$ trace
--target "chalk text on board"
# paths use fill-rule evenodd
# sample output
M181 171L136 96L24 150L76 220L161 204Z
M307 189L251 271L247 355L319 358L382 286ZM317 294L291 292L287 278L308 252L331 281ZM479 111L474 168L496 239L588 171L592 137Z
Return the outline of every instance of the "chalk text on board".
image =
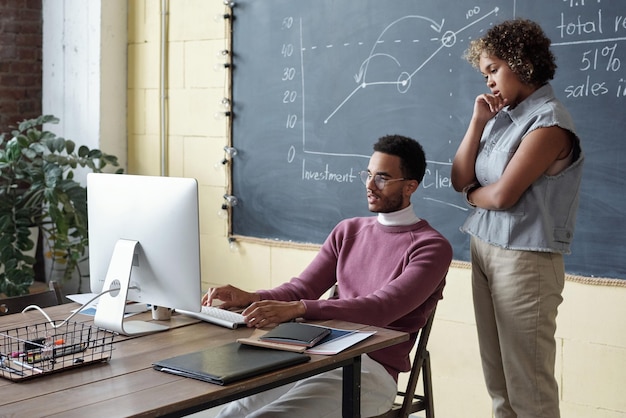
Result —
M330 169L329 164L326 164L324 168L318 171L314 170L310 170L306 168L306 160L303 160L302 169L302 180L311 181L341 183L352 183L356 181L357 177L352 167L348 172L334 172Z
M452 187L451 180L449 176L449 169L445 174L437 168L434 171L430 169L426 169L424 178L422 182L422 186L425 190L433 187L436 189L448 189Z
M598 9L598 18L597 22L593 20L585 21L581 21L581 15L579 15L575 21L566 22L564 13L561 13L561 24L556 27L560 30L561 39L566 36L581 35L595 33L603 33L602 26L602 9Z
M587 74L585 82L578 85L570 85L565 88L566 98L576 98L594 96L600 96L605 94L609 92L604 81L600 82L592 82L590 76Z

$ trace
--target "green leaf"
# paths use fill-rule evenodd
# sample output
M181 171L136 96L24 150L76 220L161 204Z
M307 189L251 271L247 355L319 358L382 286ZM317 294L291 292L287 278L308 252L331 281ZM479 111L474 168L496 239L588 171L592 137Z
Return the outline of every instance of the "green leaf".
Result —
M47 124L58 124L60 120L60 119L56 117L53 115L43 115L38 118L38 125Z
M107 154L103 154L102 156L102 160L108 164L115 166L119 166L118 157L111 155Z
M31 148L27 148L23 150L22 154L27 158L32 160L33 159L37 157L37 153Z
M39 142L46 142L50 140L53 140L56 136L57 135L52 132L48 131L45 131L41 133L41 138Z
M10 215L6 214L2 214L1 216L0 214L0 231L4 231L9 228L12 224L12 218ZM4 243L0 243L1 246Z
M54 151L59 152L59 153L65 150L65 139L61 137L57 137L53 140L54 148L53 146Z
M76 145L74 141L70 140L66 140L65 143L66 148L66 152L69 154L71 154L74 152Z
M18 127L19 131L26 131L26 130L38 125L39 123L38 124L37 120L34 120L30 119L32 120L25 120L19 123Z
M43 154L47 151L47 147L43 144L39 142L37 142L30 145L29 148L38 154Z
M36 142L41 140L42 132L35 128L31 128L33 129L29 129L26 133L27 138L28 137L29 142Z
M87 157L89 152L89 148L87 146L81 145L79 148L78 152L78 156L82 158L86 158Z

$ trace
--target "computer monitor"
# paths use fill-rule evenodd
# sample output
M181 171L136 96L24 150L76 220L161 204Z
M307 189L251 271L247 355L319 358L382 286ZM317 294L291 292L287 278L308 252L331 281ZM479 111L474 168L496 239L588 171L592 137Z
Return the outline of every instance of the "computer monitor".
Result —
M201 287L199 229L198 188L196 179L186 178L95 173L88 173L87 178L90 284L92 292L97 293L112 290L99 298L94 322L96 326L126 335L136 335L169 329L165 325L144 321L124 321L124 312L127 301L134 301L159 306L195 311L200 311Z

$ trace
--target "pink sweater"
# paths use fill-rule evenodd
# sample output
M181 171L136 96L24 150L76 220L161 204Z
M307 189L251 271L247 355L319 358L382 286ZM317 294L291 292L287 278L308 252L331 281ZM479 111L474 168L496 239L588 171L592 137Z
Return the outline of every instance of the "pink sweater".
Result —
M409 353L414 344L417 334L442 296L446 276L452 257L452 249L448 241L424 220L409 226L382 226L375 216L348 219L339 223L330 234L317 256L301 275L276 288L256 292L264 299L289 301L302 300L306 306L305 319L314 320L338 319L407 332L411 334L410 341L370 353L370 357L382 364L397 381L398 372L410 370ZM338 283L339 299L319 299L334 283Z

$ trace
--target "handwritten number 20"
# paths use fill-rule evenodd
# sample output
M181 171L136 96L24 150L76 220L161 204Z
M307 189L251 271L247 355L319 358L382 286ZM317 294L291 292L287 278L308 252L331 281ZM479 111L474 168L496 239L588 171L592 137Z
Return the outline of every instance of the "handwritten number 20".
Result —
M292 103L296 100L297 96L297 91L291 90L286 90L283 95L283 103Z

